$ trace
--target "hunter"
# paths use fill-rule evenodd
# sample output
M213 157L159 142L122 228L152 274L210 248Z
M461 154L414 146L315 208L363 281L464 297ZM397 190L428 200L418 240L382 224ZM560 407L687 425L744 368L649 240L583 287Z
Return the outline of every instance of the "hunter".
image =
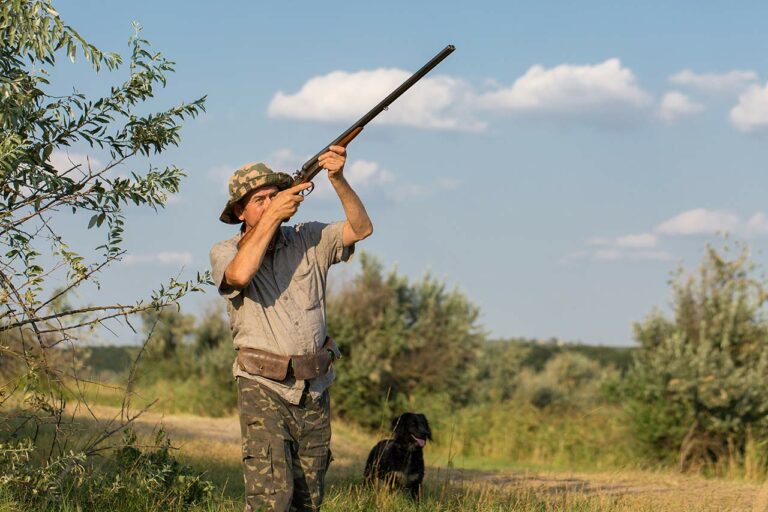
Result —
M229 199L220 217L221 222L242 226L236 235L213 246L210 255L213 279L220 295L225 298L237 356L232 370L237 382L239 415L241 427L246 500L245 510L319 511L324 493L324 478L331 460L330 442L331 436L329 387L334 378L333 364L341 355L326 331L326 279L330 265L348 261L354 251L355 243L371 235L373 227L365 208L343 174L347 151L342 146L331 146L318 160L341 202L346 220L329 224L310 222L289 226L284 224L296 213L304 198L300 192L312 186L308 183L292 186L292 178L287 174L274 171L263 163L247 164L235 171L229 181Z

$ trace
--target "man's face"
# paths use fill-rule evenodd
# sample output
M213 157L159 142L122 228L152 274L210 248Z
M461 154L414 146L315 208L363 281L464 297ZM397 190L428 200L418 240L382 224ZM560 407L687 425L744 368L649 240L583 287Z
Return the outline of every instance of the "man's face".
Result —
M274 186L264 186L253 190L235 205L235 212L240 220L246 223L248 229L254 227L258 222L274 197L279 191L278 187Z

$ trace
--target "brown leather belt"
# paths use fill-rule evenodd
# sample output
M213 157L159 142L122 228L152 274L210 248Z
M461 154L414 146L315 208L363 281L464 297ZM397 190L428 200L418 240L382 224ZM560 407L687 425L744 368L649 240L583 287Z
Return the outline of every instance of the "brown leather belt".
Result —
M310 380L327 374L333 361L329 350L335 354L339 354L337 346L332 338L327 337L323 347L315 353L300 355L280 355L254 348L242 347L238 349L237 360L238 366L248 373L264 377L273 380L282 381L292 375L298 380Z

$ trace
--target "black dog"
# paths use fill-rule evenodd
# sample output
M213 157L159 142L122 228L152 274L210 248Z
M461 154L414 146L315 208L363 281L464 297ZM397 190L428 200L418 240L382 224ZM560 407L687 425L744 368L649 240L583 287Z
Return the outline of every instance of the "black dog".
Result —
M381 480L392 487L403 490L407 490L412 498L418 499L424 474L423 448L428 440L432 439L429 425L425 415L414 413L405 413L392 420L392 427L394 438L382 440L375 445L368 456L365 468L364 475L367 482L371 482L375 479Z

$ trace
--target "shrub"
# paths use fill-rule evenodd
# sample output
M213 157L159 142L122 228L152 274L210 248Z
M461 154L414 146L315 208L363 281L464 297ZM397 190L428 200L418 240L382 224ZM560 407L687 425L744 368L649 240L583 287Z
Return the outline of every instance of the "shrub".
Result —
M338 383L334 387L334 406L337 413L371 427L376 427L384 419L391 418L393 412L404 407L410 396L419 393L447 393L456 406L470 402L475 376L474 361L484 336L477 323L478 310L459 290L447 291L444 284L429 275L414 283L393 271L385 276L379 263L368 255L361 254L362 271L328 301L328 330L338 343L345 358L339 362Z
M635 326L636 338L640 345L627 385L629 404L637 437L658 459L669 460L677 458L682 468L722 462L733 457L742 458L749 438L766 439L768 431L768 324L765 317L768 292L764 281L758 278L746 246L739 245L734 256L728 247L721 250L708 246L697 274L688 275L679 268L672 282L674 315L671 319L657 311Z
M515 396L518 400L529 403L539 408L551 406L570 407L581 407L595 404L601 400L601 384L616 374L614 369L601 367L599 363L579 353L573 352L561 352L549 359L541 372L536 373L527 368L521 371L516 380L517 384Z

